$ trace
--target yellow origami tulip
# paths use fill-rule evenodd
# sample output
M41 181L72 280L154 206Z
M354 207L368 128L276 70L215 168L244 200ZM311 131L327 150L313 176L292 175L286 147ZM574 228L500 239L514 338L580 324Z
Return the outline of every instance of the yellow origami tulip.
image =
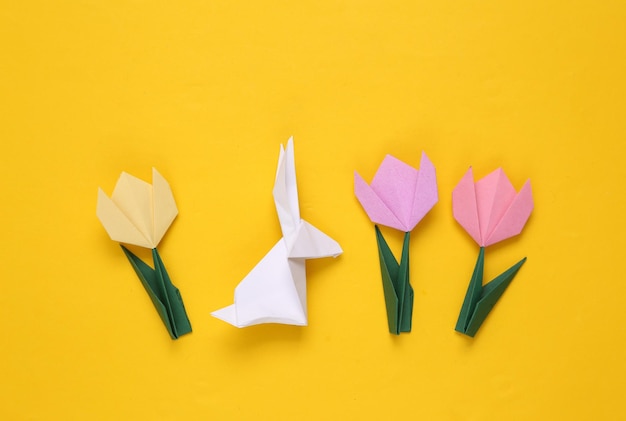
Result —
M99 188L98 193L97 216L101 221L112 240L152 249L156 248L160 241L178 213L171 189L166 180L153 167L153 185L124 172L121 175L110 198Z
M170 186L164 178L153 167L153 185L124 172L121 175L110 198L99 187L97 206L97 215L112 240L152 249L154 269L142 261L122 244L123 250L145 288L172 338L176 339L181 335L191 332L191 328L179 290L173 285L165 268L156 247L175 218L178 212Z

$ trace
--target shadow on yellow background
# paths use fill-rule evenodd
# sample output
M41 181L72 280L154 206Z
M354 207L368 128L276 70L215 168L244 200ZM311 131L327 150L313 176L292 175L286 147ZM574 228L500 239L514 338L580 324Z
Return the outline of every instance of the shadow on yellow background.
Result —
M2 419L190 419L439 419L443 420L624 419L625 286L620 268L624 248L626 201L623 191L626 88L626 7L617 3L586 1L553 6L534 1L464 3L459 1L341 2L92 2L13 2L0 9L0 156L2 292L0 296ZM339 258L307 262L309 327L265 325L240 330L211 317L210 312L232 302L234 287L281 236L271 192L279 144L293 134L302 216L339 242L345 251ZM394 337L387 330L374 229L353 194L353 170L369 181L387 152L416 167L423 149L437 167L440 201L411 235L411 281L416 291L412 333ZM118 244L110 240L94 214L98 185L110 194L121 170L149 181L152 165L171 183L180 213L159 248L174 283L181 289L194 332L172 342ZM485 278L491 279L525 255L528 260L473 340L456 333L454 327L479 248L452 218L450 192L471 164L478 179L501 165L517 189L530 177L536 208L521 236L487 249ZM401 233L383 231L395 252L401 247Z

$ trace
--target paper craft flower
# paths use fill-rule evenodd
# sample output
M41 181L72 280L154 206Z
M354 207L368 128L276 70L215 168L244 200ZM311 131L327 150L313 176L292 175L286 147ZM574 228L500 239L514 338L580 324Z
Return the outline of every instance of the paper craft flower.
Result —
M496 170L474 184L471 167L452 192L453 216L480 247L479 254L455 329L457 331L471 337L475 335L495 304L504 292L526 260L525 257L488 283L482 286L483 279L485 247L519 234L526 223L534 207L530 182L526 182L518 194L501 168Z
M153 167L153 185L124 172L120 176L111 197L107 196L101 188L98 189L98 196L97 215L108 233L112 240L152 249L156 247L177 215L178 211L169 184Z
M453 213L456 220L481 247L485 247L519 234L527 221L533 209L533 202L530 181L526 182L518 194L502 169L497 169L474 184L472 168L470 168L461 180L452 193L453 205Z
M122 173L110 199L99 187L96 213L112 240L152 249L154 270L125 247L121 246L147 292L172 338L176 339L182 335L192 331L179 290L173 285L156 247L175 218L178 212L170 186L164 178L153 167L153 185L124 172Z
M414 168L392 156L388 154L384 159L369 186L359 174L355 172L355 194L372 222L406 232L412 231L417 224L438 201L438 197L435 168L425 153L422 153L419 171Z
M386 156L369 186L355 171L355 194L372 222L390 227L405 232L401 259L399 265L392 253L380 230L375 226L387 314L389 331L395 334L411 331L414 293L409 281L409 255L410 233L424 216L428 213L437 202L438 198L435 168L424 152L421 154L420 171L389 155Z

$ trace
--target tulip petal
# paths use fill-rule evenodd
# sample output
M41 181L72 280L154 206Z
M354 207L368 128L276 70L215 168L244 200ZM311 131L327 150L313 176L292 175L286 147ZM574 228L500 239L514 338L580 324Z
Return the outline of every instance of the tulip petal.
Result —
M476 193L481 232L481 237L485 243L493 230L497 226L504 214L511 204L516 195L515 189L501 168L499 168L483 178L476 183Z
M97 208L96 213L102 224L112 240L116 241L148 248L152 248L152 244L150 240L145 237L116 205L99 187L98 193Z
M371 183L371 188L376 194L394 214L404 227L403 231L410 231L412 228L410 224L418 175L418 170L388 154L384 159L376 173Z
M411 217L409 221L409 231L413 229L419 222L432 208L438 201L438 197L436 176L436 172L434 166L425 153L422 152L419 171L413 200Z
M156 247L175 218L178 213L177 207L173 195L172 191L168 183L157 170L153 167L153 201L154 223L154 245Z
M456 220L476 242L478 245L483 246L481 235L475 187L472 168L470 167L466 173L454 189L452 195L453 215Z
M372 222L407 232L406 228L387 206L356 171L354 180L355 186L355 194L367 214Z
M119 178L113 193L111 199L115 204L141 233L148 239L152 248L156 247L153 231L153 209L152 186L148 183L133 176L127 173L123 172Z
M491 245L519 234L522 230L528 219L534 207L530 180L528 180L514 199L493 231L486 240L486 246Z

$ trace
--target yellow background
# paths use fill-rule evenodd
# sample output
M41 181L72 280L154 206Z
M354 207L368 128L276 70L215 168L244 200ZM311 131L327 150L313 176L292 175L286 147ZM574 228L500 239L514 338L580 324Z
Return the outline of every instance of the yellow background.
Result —
M453 420L624 419L626 284L623 274L625 219L626 8L622 2L462 1L264 1L81 1L4 2L0 10L0 151L1 233L0 354L1 418L9 420L220 419L432 419ZM234 287L281 236L271 193L279 144L294 134L302 216L341 243L342 257L308 262L309 327L266 325L239 330L210 316L210 312L232 302ZM387 152L417 167L423 149L436 165L441 200L412 234L411 280L416 292L413 332L399 337L388 335L373 226L352 194L354 169L369 181ZM181 289L194 332L172 342L119 246L110 240L95 215L97 186L111 193L121 170L149 181L153 165L170 181L181 213L158 248L175 284ZM502 165L517 189L530 177L537 206L522 235L486 250L486 276L493 277L525 255L529 259L473 341L453 331L478 248L451 216L451 191L471 164L479 178ZM395 251L399 249L402 234L384 230Z

